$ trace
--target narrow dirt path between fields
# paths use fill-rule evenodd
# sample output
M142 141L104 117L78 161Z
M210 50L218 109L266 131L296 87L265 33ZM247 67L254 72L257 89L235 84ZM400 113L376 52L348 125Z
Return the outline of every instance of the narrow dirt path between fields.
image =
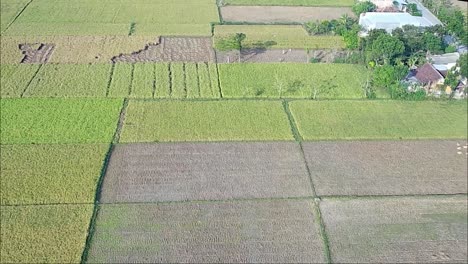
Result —
M346 13L350 16L354 16L351 9L347 7L305 7L283 6L226 6L221 8L221 13L224 21L233 22L269 23L282 23L305 22L313 20L324 20L337 19Z

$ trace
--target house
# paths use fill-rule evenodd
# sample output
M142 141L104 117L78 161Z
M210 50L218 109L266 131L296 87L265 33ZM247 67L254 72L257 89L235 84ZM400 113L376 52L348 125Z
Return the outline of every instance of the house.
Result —
M457 51L453 53L448 53L440 55L434 55L430 56L427 58L429 62L431 62L434 67L435 68L440 72L449 70L456 66L457 62L460 57L460 55Z
M441 73L430 63L425 63L425 64L416 69L411 71L409 75L405 78L406 82L414 84L422 84L426 90L430 91L435 88L439 85L443 85L445 79Z
M412 25L418 27L430 27L436 25L431 21L423 17L412 16L411 14L403 12L399 13L372 12L370 12L360 14L359 23L364 30L359 33L363 37L367 36L369 31L375 29L385 29L390 34L394 29L403 27L405 25Z

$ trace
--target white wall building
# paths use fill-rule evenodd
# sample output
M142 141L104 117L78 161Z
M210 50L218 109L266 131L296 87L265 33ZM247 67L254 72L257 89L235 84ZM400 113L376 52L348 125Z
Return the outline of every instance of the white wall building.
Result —
M359 34L365 38L370 30L377 29L383 29L390 33L395 29L403 27L405 25L412 25L418 27L428 27L437 25L424 17L413 16L408 13L392 13L372 12L368 12L360 14L359 23L364 30Z

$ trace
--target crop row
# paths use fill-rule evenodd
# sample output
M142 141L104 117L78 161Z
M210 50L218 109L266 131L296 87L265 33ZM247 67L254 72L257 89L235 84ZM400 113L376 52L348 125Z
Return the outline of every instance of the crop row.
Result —
M112 78L107 96L113 98L120 98L124 97L135 98L175 98L179 99L188 98L218 98L219 94L218 77L216 65L209 63L165 63L151 64L147 63L137 64L119 64L115 65L113 72Z

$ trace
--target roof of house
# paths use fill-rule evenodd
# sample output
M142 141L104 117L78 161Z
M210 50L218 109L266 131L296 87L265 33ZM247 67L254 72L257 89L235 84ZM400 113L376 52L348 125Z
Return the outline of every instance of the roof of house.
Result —
M389 32L396 28L401 27L405 25L413 25L419 27L428 27L436 25L424 17L412 16L411 14L403 12L396 13L368 12L360 14L359 23L360 25L367 29L384 29Z
M414 70L414 77L421 83L425 84L439 81L439 80L444 78L439 71L438 71L429 63L425 63L424 65Z
M433 64L444 65L449 64L456 63L460 57L460 54L457 52L453 52L455 53L448 53L440 55L432 55L430 58L430 59Z

